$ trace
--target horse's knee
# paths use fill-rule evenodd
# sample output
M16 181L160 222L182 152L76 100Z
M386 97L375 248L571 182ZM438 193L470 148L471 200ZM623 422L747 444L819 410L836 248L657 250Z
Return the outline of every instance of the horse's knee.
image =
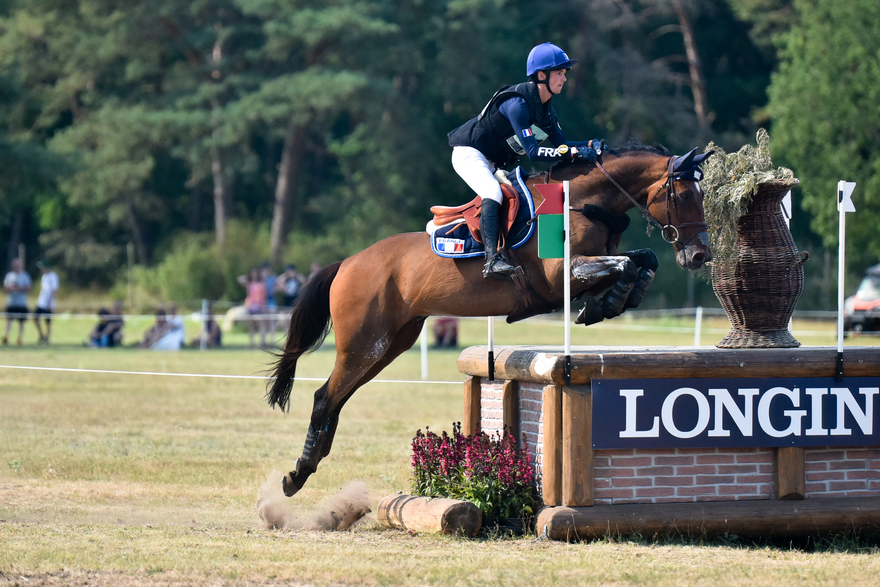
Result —
M636 265L639 269L648 269L655 272L659 266L659 260L656 254L649 248L627 251L624 255L630 258Z

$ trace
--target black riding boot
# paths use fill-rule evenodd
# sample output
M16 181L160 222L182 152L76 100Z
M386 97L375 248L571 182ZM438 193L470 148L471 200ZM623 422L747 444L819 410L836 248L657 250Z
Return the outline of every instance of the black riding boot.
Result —
M510 264L502 251L498 250L499 220L500 204L488 198L483 198L481 202L480 223L480 229L485 250L486 263L483 272L484 277L506 280L515 272L515 268Z

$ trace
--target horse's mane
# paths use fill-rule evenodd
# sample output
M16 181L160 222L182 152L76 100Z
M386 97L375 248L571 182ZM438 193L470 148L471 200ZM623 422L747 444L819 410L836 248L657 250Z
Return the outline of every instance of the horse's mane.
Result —
M609 147L606 148L606 153L617 156L628 153L635 152L640 152L651 153L670 157L670 153L666 147L659 144L649 145L645 145L639 141L631 138L623 144L619 146ZM559 161L553 165L550 169L551 174L573 166L583 162L571 162Z
M612 154L619 154L631 152L648 152L666 156L671 154L665 146L658 144L651 145L651 146L642 144L640 141L633 139L629 139L627 142L620 146L614 147L609 147L606 151Z

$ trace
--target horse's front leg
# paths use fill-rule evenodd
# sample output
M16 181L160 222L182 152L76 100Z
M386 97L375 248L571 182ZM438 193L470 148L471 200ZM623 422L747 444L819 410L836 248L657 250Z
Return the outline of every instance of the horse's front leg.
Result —
M656 256L650 249L642 249L617 256L599 257L575 257L572 261L572 275L580 291L588 294L584 301L584 306L576 319L576 323L590 325L619 315L629 308L639 306L654 276L658 263ZM595 298L604 291L606 293L599 299Z
M655 276L656 271L659 266L659 261L655 253L650 249L640 249L625 253L636 265L639 270L637 279L634 285L626 299L623 310L638 307L643 300L649 286L652 282Z

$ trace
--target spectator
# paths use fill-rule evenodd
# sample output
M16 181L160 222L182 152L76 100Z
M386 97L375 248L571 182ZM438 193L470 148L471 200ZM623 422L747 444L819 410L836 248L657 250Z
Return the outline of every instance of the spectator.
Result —
M109 343L107 346L114 347L122 345L124 323L122 301L116 300L113 304L108 320L107 326L104 334L107 336Z
M7 293L7 318L5 334L2 339L2 344L7 345L13 319L19 321L19 330L17 344L22 346L23 328L29 312L27 306L27 294L31 286L31 277L23 270L21 258L14 258L11 262L11 269L6 275L4 281L4 289Z
M111 318L111 312L105 308L101 308L98 312L99 321L89 334L89 341L83 344L86 346L96 348L114 347L112 335L110 331Z
M277 321L276 317L277 311L277 305L273 294L275 289L278 278L273 272L268 262L265 262L261 269L261 278L265 286L266 298L266 320L270 338L273 344L276 342L276 331Z
M435 337L435 346L438 348L455 348L457 345L457 331L458 319L451 317L439 317L434 321L433 328L433 333Z
M285 268L285 270L279 277L276 283L275 290L280 305L287 307L292 307L295 303L302 285L305 281L302 275L297 270L294 264L289 264Z
M56 306L56 295L60 285L59 279L57 273L52 270L48 261L38 261L37 266L41 272L41 284L40 293L36 305L34 320L38 331L39 339L39 343L44 344L50 344L51 326L51 317L55 310ZM41 325L41 316L45 323L46 330L44 335Z
M155 321L151 327L146 331L141 341L138 345L139 348L145 348L152 349L170 333L173 329L167 318L166 310L160 308L155 311Z
M222 346L222 332L219 326L213 317L212 308L208 305L207 313L203 318L203 324L200 336L191 340L190 346L197 348L201 348L202 337L205 337L205 344L206 348L214 348Z
M170 304L166 317L169 325L169 339L166 343L175 348L172 350L176 350L184 345L185 337L185 331L183 318L177 314L177 306L174 304Z
M246 288L246 293L245 304L249 317L248 325L249 331L249 344L253 349L255 328L259 328L262 349L266 346L266 324L264 317L267 307L267 297L265 285L260 276L260 271L256 268L252 268L249 272L247 276L242 275L238 277L239 283Z

